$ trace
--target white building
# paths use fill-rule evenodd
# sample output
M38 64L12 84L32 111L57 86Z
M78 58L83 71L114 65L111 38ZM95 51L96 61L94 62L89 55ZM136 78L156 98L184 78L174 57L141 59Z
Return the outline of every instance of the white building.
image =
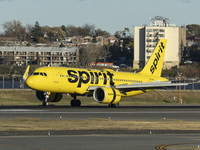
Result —
M166 49L164 62L163 69L169 69L173 67L179 67L179 64L181 60L182 52L184 48L186 45L186 29L181 27L177 27L173 24L169 24L168 21L170 19L157 16L153 18L151 18L152 21L151 26L135 26L134 29L134 53L133 68L136 69L143 68L148 61L152 54L156 46L160 39L167 39L167 45Z
M62 48L52 47L0 47L0 65L1 63L5 64L22 65L36 64L45 65L52 65L59 66L64 64L68 64L67 65L76 63L77 59L77 47L66 47Z

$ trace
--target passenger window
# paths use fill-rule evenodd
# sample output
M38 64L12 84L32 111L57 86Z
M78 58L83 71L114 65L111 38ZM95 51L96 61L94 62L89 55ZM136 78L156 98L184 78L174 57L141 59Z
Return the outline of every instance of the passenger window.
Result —
M44 76L48 76L46 75L48 74L44 73L43 72Z
M43 76L43 73L40 72L40 75Z

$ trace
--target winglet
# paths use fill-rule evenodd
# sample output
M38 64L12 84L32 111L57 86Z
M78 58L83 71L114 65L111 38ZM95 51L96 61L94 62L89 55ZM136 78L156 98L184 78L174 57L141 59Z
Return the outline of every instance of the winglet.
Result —
M153 53L148 62L144 68L140 73L142 74L149 75L158 76L160 77L161 75L163 63L165 54L167 39L160 39L160 40Z
M29 74L29 70L30 66L29 64L23 76L23 77L24 82L27 78Z

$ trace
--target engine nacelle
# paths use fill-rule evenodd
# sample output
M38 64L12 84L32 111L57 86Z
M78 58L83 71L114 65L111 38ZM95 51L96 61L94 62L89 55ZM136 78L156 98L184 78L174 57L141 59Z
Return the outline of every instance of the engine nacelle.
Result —
M62 98L62 94L56 93L51 93L48 95L47 102L59 102ZM36 91L36 96L38 99L39 100L43 102L45 101L45 92L40 91Z
M95 89L95 92L94 90L93 96L96 102L97 101L98 103L111 104L116 104L120 101L121 97L120 91L116 89L107 87L97 87L99 88Z

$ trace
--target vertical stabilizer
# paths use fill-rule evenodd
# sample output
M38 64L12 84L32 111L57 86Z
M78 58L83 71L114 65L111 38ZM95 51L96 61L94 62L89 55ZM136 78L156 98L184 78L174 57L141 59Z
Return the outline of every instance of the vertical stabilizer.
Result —
M29 64L23 76L23 79L24 81L28 78L30 66Z
M149 75L158 76L160 77L161 75L163 64L164 57L165 53L167 40L165 39L161 39L155 49L153 53L148 62L144 68L140 73L142 74Z

